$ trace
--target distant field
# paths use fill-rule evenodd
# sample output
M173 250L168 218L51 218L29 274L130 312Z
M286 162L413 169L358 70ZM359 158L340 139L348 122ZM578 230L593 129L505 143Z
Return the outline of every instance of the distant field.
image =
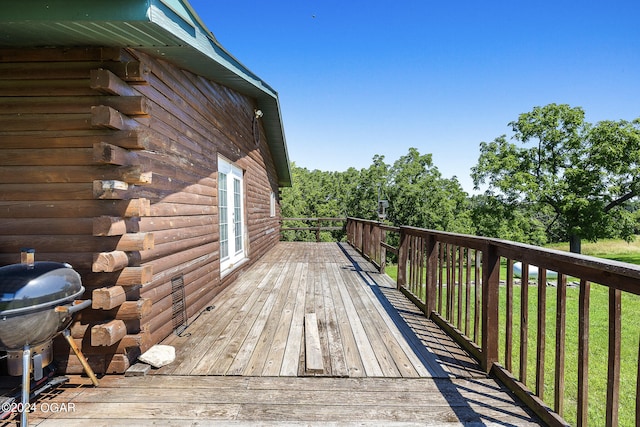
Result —
M634 240L628 243L619 239L606 239L595 242L582 242L582 254L587 255L636 264L640 264L640 236L636 236ZM569 251L569 243L558 243L545 246L546 247L560 250Z

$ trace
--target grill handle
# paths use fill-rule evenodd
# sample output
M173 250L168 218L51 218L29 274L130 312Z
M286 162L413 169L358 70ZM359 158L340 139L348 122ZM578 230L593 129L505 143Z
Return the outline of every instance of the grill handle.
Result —
M83 309L89 307L92 303L92 299L81 301L81 302L77 300L69 305L57 306L54 310L59 313L63 316L69 316Z
M91 298L78 303L74 302L67 310L69 314L72 314L79 311L91 306L92 302Z

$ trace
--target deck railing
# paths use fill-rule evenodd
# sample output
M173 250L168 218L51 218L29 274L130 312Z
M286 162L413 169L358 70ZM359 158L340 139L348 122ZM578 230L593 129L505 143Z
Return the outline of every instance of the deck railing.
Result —
M568 425L563 417L570 405L571 417L579 425L588 425L588 404L606 400L606 415L594 421L596 425L617 426L621 402L621 382L622 294L640 295L640 266L611 261L502 240L442 232L411 227L390 227L377 222L347 218L347 241L384 271L386 250L397 252L398 267L397 280L398 288L478 360L484 369L497 377L549 425ZM635 424L640 426L640 366L638 362L638 319L627 319L631 326L635 348L631 350L631 384L626 384L625 405L635 406ZM596 336L607 336L607 343L603 344L607 369L602 372L590 372L589 356L602 357L595 349L599 344L590 330L590 315L604 310L608 313L605 327ZM592 284L608 293L608 306L600 307L590 306ZM595 378L606 382L606 396L589 395L589 382ZM568 280L580 287L577 301L567 299ZM568 306L576 314L577 324L567 324ZM397 233L398 248L389 246L387 238L392 233ZM568 354L565 348L569 338L577 349ZM517 261L521 272L519 282L514 272ZM567 384L566 377L568 372L577 377ZM546 294L555 294L555 301ZM567 327L573 331L568 338ZM548 321L549 313L556 313Z
M281 232L292 231L300 231L313 232L315 235L316 242L321 242L321 232L341 231L345 230L347 218L341 217L337 218L333 217L319 217L315 218L281 218ZM283 226L287 222L291 222L298 223L291 226ZM337 223L341 225L325 225L328 224L334 224Z

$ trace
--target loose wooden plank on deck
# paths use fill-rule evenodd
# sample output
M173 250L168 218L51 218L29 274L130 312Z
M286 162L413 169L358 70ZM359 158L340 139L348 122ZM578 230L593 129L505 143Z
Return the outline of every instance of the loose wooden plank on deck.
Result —
M315 313L307 313L305 316L304 326L305 334L305 353L306 371L313 373L320 373L324 372L324 366L319 334L317 317Z

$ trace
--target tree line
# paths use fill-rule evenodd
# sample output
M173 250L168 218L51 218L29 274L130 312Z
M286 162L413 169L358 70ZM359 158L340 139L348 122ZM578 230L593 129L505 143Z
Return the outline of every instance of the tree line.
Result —
M464 191L456 177L444 178L429 154L422 154L415 147L389 165L383 156L375 155L369 168L350 168L343 172L311 170L292 164L293 187L282 189L282 216L292 218L349 216L378 221L380 211L379 200L388 200L385 222L394 225L406 225L430 229L492 237L539 245L551 242L570 241L572 252L580 252L581 239L622 238L630 240L638 233L640 181L640 118L633 121L603 121L593 124L586 122L583 108L550 104L519 115L518 119L509 123L513 136L502 135L490 142L481 142L478 162L470 172L479 194L470 195ZM283 232L285 240L298 240L307 238L305 231ZM323 236L326 241L343 237L339 231Z

